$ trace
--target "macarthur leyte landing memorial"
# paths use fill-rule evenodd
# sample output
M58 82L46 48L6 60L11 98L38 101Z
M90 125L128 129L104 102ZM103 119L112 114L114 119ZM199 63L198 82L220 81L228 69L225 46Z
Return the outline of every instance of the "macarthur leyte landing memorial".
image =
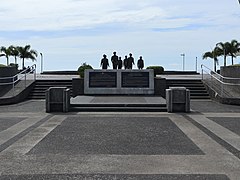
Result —
M149 95L154 94L154 74L153 70L86 70L85 72L84 85L84 94L109 94L113 95L122 94L142 94Z

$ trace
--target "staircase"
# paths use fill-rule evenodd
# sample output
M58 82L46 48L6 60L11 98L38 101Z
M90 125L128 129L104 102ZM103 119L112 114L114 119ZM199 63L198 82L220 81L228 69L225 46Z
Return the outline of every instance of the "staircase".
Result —
M191 79L168 79L167 82L167 87L185 87L190 90L190 98L193 99L210 99L210 97L206 89L201 80Z
M28 97L28 99L45 99L45 93L48 88L53 87L66 87L70 89L71 90L70 92L72 93L72 80L36 80L35 85L35 86L31 92L30 93Z

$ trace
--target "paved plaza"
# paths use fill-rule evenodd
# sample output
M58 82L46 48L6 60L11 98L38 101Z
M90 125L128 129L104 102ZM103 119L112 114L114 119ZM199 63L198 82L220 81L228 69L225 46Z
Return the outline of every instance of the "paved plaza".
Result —
M143 112L89 112L51 113L45 113L45 100L31 100L14 105L0 106L0 180L50 179L59 180L130 180L201 180L240 180L240 106L223 105L209 100L191 100L191 113Z

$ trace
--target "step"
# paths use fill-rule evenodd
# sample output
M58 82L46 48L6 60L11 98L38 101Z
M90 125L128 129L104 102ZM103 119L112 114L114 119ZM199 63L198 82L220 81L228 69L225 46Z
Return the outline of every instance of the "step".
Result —
M209 95L207 94L191 94L190 97L191 99L195 97L209 97Z
M198 79L197 80L191 79L168 79L167 82L181 82L179 83L184 82L202 82L202 80Z
M100 103L89 103L85 104L71 104L71 107L132 107L130 108L139 107L158 107L158 108L162 107L166 107L166 104L158 104L144 103L146 104L140 103L136 104L132 103L126 104L128 103L122 104L124 103L104 103L106 104Z
M170 83L179 84L185 83L186 84L192 83L195 84L202 84L202 81L187 81L175 80L177 81L173 80L175 81L170 80L166 80L168 81L166 82L172 84Z
M54 87L58 86L65 87L72 87L72 85L64 84L65 85L53 84L37 84L34 86L39 87Z
M202 84L168 84L169 87L204 87L204 85Z
M36 80L36 82L72 82L72 80L70 79L64 79L66 80L62 79L54 79L46 80L48 79L45 79L41 80Z
M87 111L87 112L91 111L89 112L166 112L167 110L167 108L165 107L72 107L71 106L70 111L77 112Z
M191 96L191 99L210 99L210 98L209 94L208 96Z
M56 84L50 84L52 85L48 84L36 84L35 87L72 87L72 85L67 85L69 84L65 85L67 84L62 85Z
M50 87L34 87L33 90L41 91L45 91L49 89ZM66 87L71 90L73 89L71 87ZM54 86L50 86L52 87ZM57 87L57 86L56 85L56 87Z
M70 95L72 95L72 80L36 80L35 86L31 92L30 93L28 97L28 99L45 99L45 94L47 90L51 87L65 87L69 89L70 89Z
M40 95L41 96L37 95L30 95L29 94L28 99L45 99L45 94L44 96Z
M207 90L205 89L201 90L197 89L193 90L190 90L190 93L195 93L204 94L208 94Z

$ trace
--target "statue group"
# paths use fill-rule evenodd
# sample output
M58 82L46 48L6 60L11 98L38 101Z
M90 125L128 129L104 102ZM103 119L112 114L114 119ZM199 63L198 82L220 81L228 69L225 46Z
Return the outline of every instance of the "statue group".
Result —
M126 55L123 61L121 58L122 57L118 57L116 52L113 52L113 54L111 58L112 65L113 69L122 69L124 65L124 69L132 69L132 68L135 63L134 64L134 59L131 53L130 52L129 57L127 56ZM109 66L109 62L107 58L107 55L104 54L102 59L101 60L101 64L99 65L103 68L101 69L107 69ZM144 60L143 62L142 56L140 56L138 62L137 60L137 65L138 69L143 69L144 65Z

